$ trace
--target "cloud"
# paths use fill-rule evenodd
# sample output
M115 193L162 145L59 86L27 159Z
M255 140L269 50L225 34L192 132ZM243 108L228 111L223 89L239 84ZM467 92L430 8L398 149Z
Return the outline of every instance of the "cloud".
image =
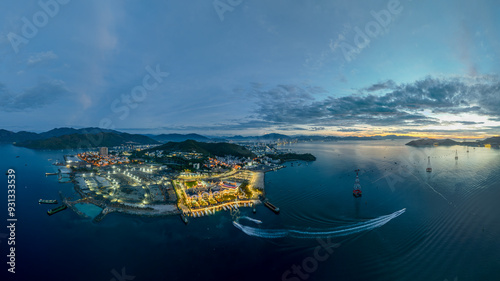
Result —
M457 123L463 125L480 125L485 123L483 122L467 121L456 121L453 123Z
M312 131L324 131L325 129L325 127L309 127L309 130Z
M380 82L372 85L363 89L362 90L370 92L377 91L381 90L394 89L396 85L394 81L390 80L388 80L384 82Z
M359 132L363 131L363 130L351 128L343 128L336 130L339 132Z
M338 97L330 96L318 101L308 89L291 85L282 85L269 89L255 89L251 95L258 99L254 118L273 124L280 124L320 126L351 126L363 124L374 126L411 126L440 125L441 121L434 115L438 113L456 114L469 113L493 117L500 116L500 79L496 76L478 76L474 77L427 78L406 84L397 85L390 80L363 88L368 92L383 89L390 90L382 95L364 94L354 93L348 96Z
M6 111L20 111L36 109L45 107L55 101L64 94L69 92L61 81L44 81L46 82L41 82L35 86L27 89L20 93L16 94L12 93L2 84L0 84L0 100L4 101L0 105L0 109Z
M58 56L51 51L46 51L48 52L41 52L33 55L28 58L27 63L28 66L31 66L43 63L49 61L54 60L58 58Z

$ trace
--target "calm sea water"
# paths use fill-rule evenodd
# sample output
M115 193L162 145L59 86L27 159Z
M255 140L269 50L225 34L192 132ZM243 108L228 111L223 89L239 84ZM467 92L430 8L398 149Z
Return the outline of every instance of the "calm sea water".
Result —
M144 218L113 214L97 224L81 218L69 210L50 216L45 213L48 207L37 203L39 198L58 199L59 189L67 196L74 196L73 185L58 183L55 176L45 178L45 172L53 172L55 167L50 164L57 159L62 160L63 151L37 151L5 145L0 146L1 173L10 168L15 169L17 186L16 269L15 280L145 280L447 280L500 280L500 219L500 163L500 150L480 148L450 147L417 148L409 147L398 141L363 142L305 143L289 146L295 151L312 153L319 159L312 163L298 163L276 172L267 173L265 179L267 196L282 212L276 215L263 206L259 206L255 215L248 209L242 209L241 215L262 221L258 224L240 218L240 224L252 229L253 237L235 227L231 215L225 211L214 216L193 219L185 226L177 216L164 218ZM7 196L5 191L0 200L2 219L0 231L0 260L5 261L7 253L6 204ZM356 169L360 169L363 197L355 200L352 195ZM287 237L274 239L263 238L278 231L297 231L302 238ZM406 212L381 224L381 218L404 208ZM322 242L337 243L328 251L317 248ZM427 156L431 156L432 173L426 173ZM3 261L1 276L9 276L6 265ZM341 229L347 229L348 235L337 235ZM0 185L6 190L7 176ZM125 272L127 278L113 275ZM455 161L455 149L460 159Z

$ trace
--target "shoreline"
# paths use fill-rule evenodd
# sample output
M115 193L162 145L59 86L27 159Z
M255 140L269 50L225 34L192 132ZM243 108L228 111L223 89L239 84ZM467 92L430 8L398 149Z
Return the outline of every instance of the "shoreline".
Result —
M258 199L246 199L229 202L225 202L217 205L194 209L181 210L178 205L178 201L174 204L148 204L148 205L124 202L120 203L109 203L89 197L82 191L81 184L85 184L80 180L81 176L75 175L72 181L74 185L74 189L81 198L77 200L70 201L60 193L61 200L72 210L81 217L87 219L92 219L93 222L100 222L107 214L114 213L118 213L135 216L155 217L159 217L179 215L186 215L193 218L213 214L218 211L227 211L233 208L246 207L254 207L262 202ZM287 166L280 166L272 169L261 171L251 171L257 175L253 184L254 188L261 190L265 195L265 173L278 170ZM78 204L92 204L102 209L100 213L93 218L78 209L75 205Z

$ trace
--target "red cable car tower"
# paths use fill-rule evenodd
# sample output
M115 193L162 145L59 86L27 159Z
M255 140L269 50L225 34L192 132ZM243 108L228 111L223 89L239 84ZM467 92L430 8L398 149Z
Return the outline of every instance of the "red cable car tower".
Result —
M356 175L356 177L353 189L353 196L357 198L362 196L361 185L360 186L359 175L359 169L357 169L356 171L355 169Z

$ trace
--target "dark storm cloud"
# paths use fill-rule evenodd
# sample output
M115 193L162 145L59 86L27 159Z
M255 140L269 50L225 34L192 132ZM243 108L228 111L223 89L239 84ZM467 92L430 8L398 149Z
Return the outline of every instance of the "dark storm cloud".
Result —
M52 103L64 94L68 92L61 82L52 81L50 82L41 82L37 85L31 88L29 88L20 93L12 93L2 84L0 84L0 100L2 101L0 104L0 109L4 111L19 111L35 109L44 107Z
M494 117L500 116L500 82L497 76L484 76L486 77L440 79L431 77L408 84L396 85L390 82L373 85L365 88L367 92L377 89L386 89L391 88L391 90L382 95L366 94L362 95L354 94L342 97L334 97L330 96L322 100L315 99L313 94L306 88L288 85L282 85L266 90L254 88L252 95L257 98L256 103L258 107L255 111L258 118L270 123L291 124L306 124L314 126L350 126L358 124L363 124L377 126L407 126L440 125L440 120L425 113L446 113L451 114L472 113Z

